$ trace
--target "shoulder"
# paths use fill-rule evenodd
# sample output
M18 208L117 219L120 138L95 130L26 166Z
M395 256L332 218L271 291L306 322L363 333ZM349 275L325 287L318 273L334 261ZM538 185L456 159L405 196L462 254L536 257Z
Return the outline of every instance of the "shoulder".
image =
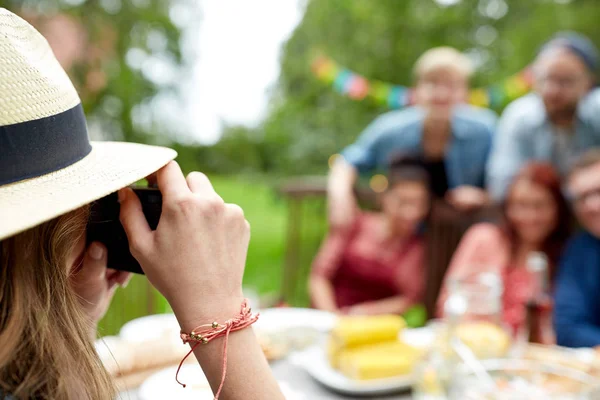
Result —
M467 104L462 104L457 106L456 106L453 112L456 120L476 125L480 125L488 127L492 126L496 123L498 118L497 114L493 111L489 109L475 106Z
M488 141L491 139L497 123L497 117L495 113L488 109L473 106L465 104L457 105L453 110L452 121L452 130L456 135L470 139L484 139Z
M501 121L519 121L520 123L525 124L529 127L533 125L540 125L546 122L546 113L545 108L541 99L536 93L530 93L510 103L503 112L501 117Z
M571 257L575 255L579 255L588 253L592 252L596 252L600 253L600 240L589 233L585 231L583 231L571 238L567 244L564 254L564 257L567 258Z
M580 103L579 108L579 112L583 114L586 118L595 119L597 120L600 116L599 114L600 110L600 88L597 88L590 91L587 96L584 97Z

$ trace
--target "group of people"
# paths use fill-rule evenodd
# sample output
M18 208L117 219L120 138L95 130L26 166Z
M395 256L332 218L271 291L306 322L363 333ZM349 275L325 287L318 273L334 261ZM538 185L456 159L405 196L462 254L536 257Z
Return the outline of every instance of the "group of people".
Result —
M80 98L43 36L24 20L0 7L0 398L114 399L118 391L94 348L98 321L103 317L117 286L125 286L131 274L108 267L108 249L102 243L85 240L92 203L118 190L119 216L132 252L150 281L168 300L180 325L182 337L191 344L193 352L218 399L284 399L252 330L246 328L255 320L243 296L242 281L250 232L241 207L223 202L206 176L196 171L184 176L171 149L131 143L90 142ZM429 50L417 64L417 107L386 114L375 121L332 169L329 189L331 230L316 259L310 284L315 307L348 314L400 313L421 300L427 281L423 262L426 248L421 235L434 197L442 197L461 211L501 201L505 219L502 225L476 225L464 236L447 275L463 274L468 266L499 271L505 281L504 316L517 324L528 277L523 270L524 257L532 251L545 253L550 263L558 343L574 347L600 345L600 150L596 150L600 128L600 93L594 89L599 56L592 43L576 34L560 35L544 46L534 63L536 92L509 105L497 126L493 112L465 105L471 64L458 52L449 48ZM388 167L388 187L381 197L381 213L359 212L352 189L359 172ZM162 193L162 213L156 230L150 229L137 194L127 186L146 177ZM584 231L570 238L571 210L575 212ZM199 334L208 328L210 340Z
M424 255L437 249L426 248L423 236L432 202L439 198L461 211L499 205L502 212L502 222L475 224L464 235L450 263L438 300L438 316L442 316L444 303L452 281L477 273L494 272L503 279L502 314L505 323L516 329L525 323L527 304L535 281L526 263L530 254L543 252L548 263L549 287L554 296L554 326L557 344L573 347L600 345L600 89L596 88L600 56L595 46L588 38L573 32L559 33L542 46L531 65L534 83L533 92L510 103L499 118L490 110L467 105L468 83L472 70L469 60L457 50L446 47L430 49L415 64L415 106L386 113L369 125L355 143L346 148L331 169L328 186L330 231L314 261L310 281L311 299L316 308L342 313L357 314L401 313L422 301L428 280ZM381 213L360 212L353 188L360 174L387 171L388 187L380 196ZM582 232L573 235L578 224Z

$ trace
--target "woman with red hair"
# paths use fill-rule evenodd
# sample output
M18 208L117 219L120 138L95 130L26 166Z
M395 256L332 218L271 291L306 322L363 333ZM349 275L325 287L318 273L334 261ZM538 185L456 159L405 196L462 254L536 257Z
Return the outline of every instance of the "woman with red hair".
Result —
M499 226L488 223L477 224L467 231L452 259L438 301L438 315L443 315L443 306L448 294L448 287L451 282L482 272L495 272L502 278L504 290L502 297L503 321L515 331L525 323L526 315L525 305L530 298L535 282L534 276L528 270L526 265L528 256L534 252L543 252L548 260L548 269L551 286L554 281L556 266L571 229L571 217L568 205L562 194L560 177L550 164L539 162L531 162L523 167L512 183L503 205L503 223Z

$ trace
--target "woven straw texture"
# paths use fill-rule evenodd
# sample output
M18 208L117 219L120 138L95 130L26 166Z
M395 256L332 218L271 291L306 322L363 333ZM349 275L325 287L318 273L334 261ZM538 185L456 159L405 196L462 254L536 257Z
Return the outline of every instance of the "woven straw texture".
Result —
M81 160L63 169L35 178L0 186L0 240L30 228L89 203L137 181L161 168L176 156L176 151L167 148L130 143L104 142L92 142L92 153ZM79 104L79 98L71 82L55 58L46 40L29 24L5 9L0 8L0 126L29 121L58 114ZM3 151L0 147L0 158Z
M34 120L60 113L72 108L80 102L78 95L67 75L59 64L45 38L24 20L5 9L0 9L0 125L7 125Z

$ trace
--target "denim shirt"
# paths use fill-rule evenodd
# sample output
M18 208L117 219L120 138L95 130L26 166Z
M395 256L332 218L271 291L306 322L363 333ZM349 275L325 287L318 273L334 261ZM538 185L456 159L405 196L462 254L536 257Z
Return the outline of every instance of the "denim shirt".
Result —
M554 304L554 323L558 345L569 347L592 347L600 345L600 240L587 232L583 232L572 238L564 252L560 262L558 274L555 283Z
M349 146L342 152L342 156L361 173L367 173L377 169L387 170L388 165L391 157L398 153L404 153L416 155L422 155L422 140L423 124L426 113L421 107L411 107L401 110L391 111L380 116L366 128L355 143ZM448 185L450 189L463 185L469 185L479 187L484 187L485 168L490 150L497 117L491 110L464 105L454 107L451 120L451 127L452 137L444 160L448 181Z
M555 129L548 119L543 101L538 94L531 93L515 101L508 106L501 117L487 170L487 182L489 191L496 200L502 199L509 184L520 168L527 162L531 160L546 161L552 163L563 175L567 172L553 156L555 151L556 141ZM574 137L570 143L574 148L570 149L573 154L579 154L592 147L600 146L600 89L595 89L579 102L574 129Z

